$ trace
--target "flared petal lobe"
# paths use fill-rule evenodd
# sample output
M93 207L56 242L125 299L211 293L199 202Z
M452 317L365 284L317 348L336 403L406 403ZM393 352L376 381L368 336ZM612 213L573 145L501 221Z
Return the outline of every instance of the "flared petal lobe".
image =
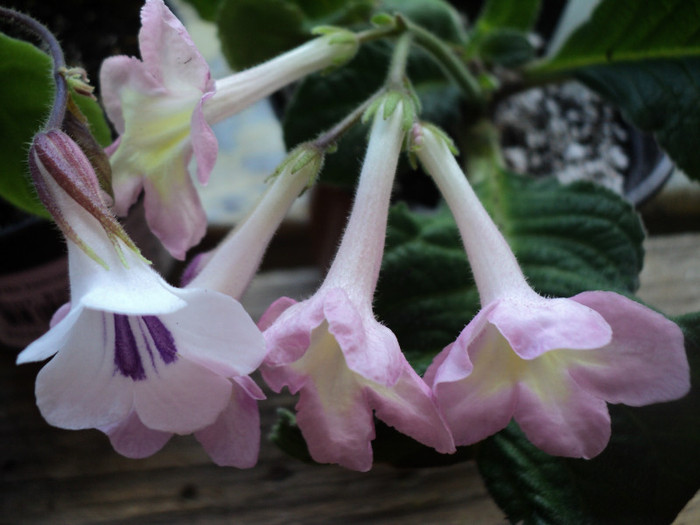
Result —
M371 317L363 316L339 290L319 291L316 296L308 301L290 306L282 313L274 312L278 319L264 332L270 353L262 368L264 380L277 392L287 385L292 393L301 393L297 408L297 421L313 458L318 462L339 464L348 468L364 471L372 466L371 441L374 437L373 411L382 420L415 439L442 452L454 452L453 441L435 405L431 391L415 373L403 357L393 334ZM348 356L352 356L357 366L351 366ZM389 359L396 351L400 359ZM279 302L271 308L279 310ZM336 316L341 310L346 316Z
M202 115L202 102L214 93L215 87L208 66L182 25L160 0L147 0L141 12L142 24L139 39L142 60L120 56L106 59L101 69L100 78L105 108L121 137L110 149L116 210L124 216L143 188L146 193L146 211L148 224L169 251L177 258L183 259L185 250L201 241L204 231L204 213L188 172L187 166L194 152L198 165L197 173L200 181L206 182L216 160L217 144L212 130Z
M593 330L590 345L581 344L583 337L571 329L573 319L567 313L577 310L556 305L544 310L545 323L536 317L534 308L514 309L512 304L503 310L501 303L488 305L465 329L457 340L442 351L426 373L426 380L433 388L457 443L463 445L472 444L502 429L514 418L531 441L542 450L555 455L590 458L602 452L610 438L610 419L605 402L630 404L636 406L679 398L689 390L689 370L680 329L662 316L637 303L611 292L587 292L570 299L552 299L547 301L571 301L593 311L610 327L612 337L597 347L592 346L598 338L605 341L605 329ZM518 352L493 319L503 320L504 311L513 315L507 324L511 332L528 333L532 339L544 325L553 344L534 357L523 358L534 353ZM551 311L563 312L558 322L563 326L558 336L551 338L557 331ZM581 320L585 336L588 320Z

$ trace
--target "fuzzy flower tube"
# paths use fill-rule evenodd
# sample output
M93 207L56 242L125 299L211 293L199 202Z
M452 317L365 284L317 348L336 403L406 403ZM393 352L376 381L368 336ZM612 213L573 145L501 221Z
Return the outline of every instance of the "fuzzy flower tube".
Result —
M265 355L263 336L239 303L228 296L198 286L181 289L170 286L140 257L105 205L93 169L80 148L65 133L55 130L36 135L30 151L30 171L42 199L66 233L72 301L57 312L51 329L19 354L17 363L50 359L38 374L36 385L37 406L48 423L66 429L97 428L108 434L116 450L130 457L144 457L160 449L172 434L195 434L216 463L249 468L256 462L260 433L256 402L263 394L248 376L259 366Z
M570 298L546 298L536 293L528 284L508 244L476 196L450 150L446 137L430 127L415 126L413 140L418 157L428 173L433 177L452 211L461 234L480 296L482 309L457 338L438 355L425 374L425 380L432 386L458 445L472 444L502 429L514 418L531 442L552 455L591 458L602 452L610 439L611 427L606 402L638 406L678 399L688 392L690 385L689 367L685 353L683 336L678 326L661 315L616 293L600 291L585 292Z
M256 272L269 243L294 202L301 193L313 184L321 169L324 159L322 151L311 145L303 144L291 152L278 168L269 186L249 213L215 249L196 256L185 271L182 280L184 286L201 287L224 293L236 299L240 299Z
M108 150L111 155L116 213L124 216L143 190L147 220L150 228L175 258L183 259L187 250L198 243L205 233L206 219L199 197L188 172L188 164L194 154L197 165L197 179L205 185L216 161L218 146L211 125L229 117L307 74L339 64L353 56L359 46L356 37L349 31L329 29L326 34L263 64L216 81L211 78L209 67L181 23L160 0L147 0L141 12L142 27L138 35L142 60L125 56L111 57L104 61L100 73L100 83L105 110L120 136Z
M370 470L372 463L371 441L374 437L373 410L378 418L415 439L444 453L454 452L452 438L435 404L432 392L406 361L392 332L375 319L372 309L372 301L383 253L387 215L393 179L403 139L402 104L386 114L384 105L376 111L353 209L338 252L324 282L312 297L300 303L282 297L270 307L259 323L264 332L269 354L262 368L264 380L278 393L286 385L292 393L301 393L297 408L297 421L314 461L324 463L336 463L348 468L363 471Z

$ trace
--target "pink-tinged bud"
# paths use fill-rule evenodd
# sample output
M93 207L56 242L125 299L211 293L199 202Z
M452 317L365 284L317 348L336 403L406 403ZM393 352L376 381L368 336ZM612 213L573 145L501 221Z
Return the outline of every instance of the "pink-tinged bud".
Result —
M74 227L80 207L98 221L117 251L121 256L121 247L116 239L120 239L129 248L138 253L138 250L107 206L94 169L82 150L66 133L56 129L39 133L34 137L29 155L30 173L40 199L64 234L66 238L73 242L99 264L106 265L101 257L96 254L92 248L85 243Z

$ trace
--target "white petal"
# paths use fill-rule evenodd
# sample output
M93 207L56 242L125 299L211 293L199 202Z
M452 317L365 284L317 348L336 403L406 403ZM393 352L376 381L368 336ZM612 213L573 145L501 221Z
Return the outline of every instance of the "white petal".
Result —
M161 316L161 320L167 325L173 335L180 355L209 369L218 374L228 377L251 374L261 364L266 354L264 338L254 322L237 300L214 291L200 289L178 291L179 295L188 302L187 307L167 316Z
M124 252L128 267L118 260L107 262L111 266L107 271L69 242L71 289L72 300L92 309L125 314L146 315L171 313L187 305L164 280L158 274L125 247Z
M37 404L44 418L51 424L62 428L75 429L102 427L122 420L129 414L133 403L132 384L131 380L115 372L112 331L101 313L83 310L65 341L58 349L58 353L38 374L36 385Z
M134 403L136 411L144 425L152 429L181 434L187 434L201 429L213 423L227 404L231 394L232 386L229 380L185 359L179 359L173 363L159 366L156 373L149 373L148 379L136 382L134 386Z
M65 345L77 320L80 316L82 308L74 309L46 333L38 339L33 342L20 353L17 358L17 364L22 364L30 362L45 360L54 355L59 349Z

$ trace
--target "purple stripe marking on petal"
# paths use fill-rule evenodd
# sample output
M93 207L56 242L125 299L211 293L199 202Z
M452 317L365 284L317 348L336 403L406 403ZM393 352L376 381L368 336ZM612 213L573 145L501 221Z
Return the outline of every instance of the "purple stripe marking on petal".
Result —
M171 333L157 316L143 316L142 318L146 325L150 333L161 358L165 364L169 364L177 360L177 350L174 339Z
M139 320L139 326L142 337L152 365L155 370L156 367L155 357L145 330L144 328L145 322L142 316Z
M115 338L115 364L119 373L136 381L146 379L146 375L136 341L130 325L128 316L119 314L114 314Z

